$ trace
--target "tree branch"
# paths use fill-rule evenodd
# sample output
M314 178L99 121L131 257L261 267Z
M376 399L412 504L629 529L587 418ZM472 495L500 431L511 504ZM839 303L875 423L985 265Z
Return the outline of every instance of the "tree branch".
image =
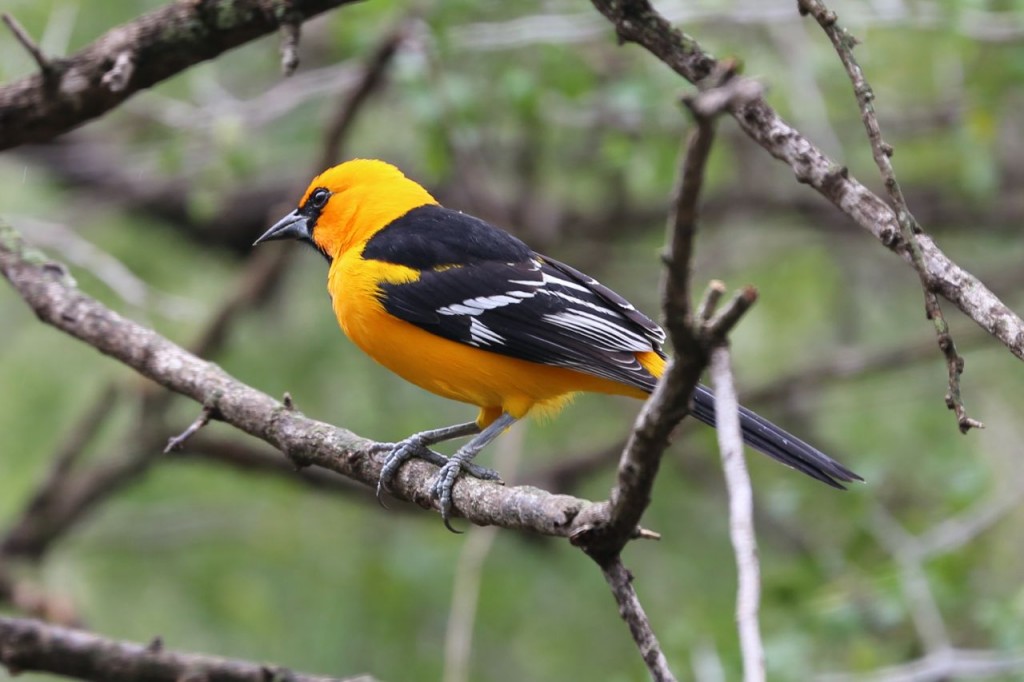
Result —
M799 181L812 187L863 228L871 232L884 245L909 263L913 261L908 244L902 237L896 215L886 203L849 175L847 169L833 162L798 131L785 122L761 97L745 106L730 110L741 129L773 156L790 166ZM927 287L955 304L960 310L1002 343L1018 358L1024 359L1024 322L974 276L949 259L927 235L918 235L918 242L927 275ZM638 43L691 83L698 84L711 74L717 63L693 38L676 29L645 0L592 0L593 4L615 27L620 40Z
M372 442L344 429L315 421L232 377L216 365L199 358L151 330L121 316L76 289L61 265L27 247L13 228L0 223L0 270L40 319L96 348L163 386L216 410L222 420L268 443L285 453L298 466L319 465L370 486L376 486L382 463L368 451ZM461 478L454 488L455 507L472 523L531 530L541 534L566 537L574 533L604 505L565 495L555 495L528 487L508 488L471 478ZM403 466L393 484L395 496L434 510L437 502L430 493L435 467L419 461Z
M960 432L965 433L972 428L983 428L982 423L968 416L961 397L960 378L964 365L964 359L958 352L936 295L930 286L927 270L918 240L923 231L911 212L896 177L892 163L893 147L884 141L873 106L874 94L853 54L856 39L838 24L836 15L818 0L799 0L800 13L812 15L831 41L851 81L871 147L874 160L879 170L890 199L911 264L918 273L924 292L926 314L934 325L939 347L946 359L948 370L948 391L945 403L956 415Z
M134 94L172 76L197 63L214 58L226 51L279 29L283 24L299 22L355 0L194 0L190 2L173 2L111 30L93 43L69 58L49 62L51 71L30 76L0 88L0 150L26 143L48 140L109 111Z
M102 682L181 682L188 680L211 682L268 682L272 680L287 680L291 682L373 682L373 677L365 675L343 679L297 673L279 667L247 661L163 650L158 638L149 646L110 639L83 631L47 624L32 620L0 617L0 663L13 675L21 672L40 671L78 679Z

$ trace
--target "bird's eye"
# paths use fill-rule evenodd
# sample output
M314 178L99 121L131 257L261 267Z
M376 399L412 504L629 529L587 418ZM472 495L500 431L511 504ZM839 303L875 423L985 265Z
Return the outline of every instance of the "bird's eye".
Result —
M319 188L312 193L309 198L309 204L316 209L320 209L324 207L330 197L330 193L327 189Z

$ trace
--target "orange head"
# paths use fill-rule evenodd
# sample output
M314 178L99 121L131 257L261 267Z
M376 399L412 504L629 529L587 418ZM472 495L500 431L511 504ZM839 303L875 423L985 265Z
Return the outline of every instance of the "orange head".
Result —
M351 248L362 245L380 229L414 208L437 202L426 190L414 181L406 178L398 168L383 161L368 159L354 159L331 168L314 178L304 194L297 209L280 220L253 243L282 239L296 239L309 242L330 260L336 259Z

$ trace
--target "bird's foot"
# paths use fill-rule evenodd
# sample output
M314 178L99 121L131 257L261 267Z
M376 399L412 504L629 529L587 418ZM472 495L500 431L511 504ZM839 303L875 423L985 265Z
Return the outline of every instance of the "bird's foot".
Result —
M401 465L410 459L421 459L442 468L450 465L451 459L430 449L420 434L415 434L397 443L377 443L370 446L369 451L374 454L387 453L378 481L376 492L377 500L383 505L382 494L391 490L391 484ZM462 462L458 470L465 470L468 474L477 478L500 481L500 475L494 470L468 462Z
M454 533L462 532L453 528L450 522L452 506L453 487L460 474L464 471L474 477L486 480L491 480L502 483L500 476L497 471L476 465L469 461L473 454L464 454L461 450L450 458L446 462L440 469L431 487L431 493L438 501L445 528Z
M384 492L390 492L391 483L402 464L410 459L417 458L433 463L438 466L443 466L449 459L426 446L419 434L415 434L403 440L395 443L377 443L370 447L370 453L388 453L377 482L376 497L381 506L385 506L382 497Z

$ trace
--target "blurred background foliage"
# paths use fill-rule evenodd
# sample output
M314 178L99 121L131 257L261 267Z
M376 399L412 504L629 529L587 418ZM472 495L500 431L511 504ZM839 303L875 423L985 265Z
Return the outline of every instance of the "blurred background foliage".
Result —
M656 311L663 224L687 120L677 101L690 88L642 49L617 46L610 27L587 2L461 2L365 2L333 12L303 27L301 70L283 81L275 37L257 41L140 94L112 113L46 146L12 150L0 156L0 206L19 230L73 267L82 289L183 344L194 339L234 289L252 255L246 245L296 200L322 153L325 126L382 37L401 23L407 32L383 88L366 103L345 141L345 154L393 161L455 208L488 218L551 254L591 272L651 313ZM828 673L867 672L927 654L929 624L955 646L1024 657L1024 479L1020 471L1024 374L1018 360L946 306L967 364L963 387L969 411L989 427L962 437L942 400L947 381L914 273L804 186L725 120L712 161L698 247L696 280L757 285L762 298L733 336L738 379L750 405L864 474L868 483L843 494L751 455L764 586L763 625L770 679L804 680ZM241 471L197 454L162 458L57 539L39 561L4 557L13 578L65 601L78 619L102 634L145 642L158 632L169 647L262 660L340 676L365 671L389 681L441 678L453 591L474 586L454 579L469 537L449 534L433 514L380 509L365 490L316 492L293 477ZM1024 289L1024 192L1024 1L837 3L840 18L864 43L858 50L911 207L945 250L1020 311ZM236 377L276 396L288 391L305 413L383 441L471 416L471 409L423 393L376 366L343 338L330 314L320 256L297 252L274 294L236 316L215 360ZM565 543L499 531L481 570L470 679L642 679L646 673L597 570ZM670 451L644 524L664 534L661 543L634 543L625 556L673 669L697 680L737 679L739 656L733 620L735 578L713 433L688 422ZM143 383L120 365L39 323L9 288L0 288L0 519L13 525L69 430L114 381L122 397L79 466L97 466L115 453L144 458L138 424ZM881 190L848 82L825 37L788 2L709 0L656 4L716 56L736 56L769 87L770 104L868 186ZM587 395L556 420L523 425L522 456L505 480L532 481L589 498L604 498L613 481L615 449L640 405ZM8 0L5 5L51 54L68 54L161 1ZM11 83L35 66L6 33L0 37L0 80ZM161 413L160 440L194 418L197 406L175 397ZM208 435L258 451L262 445L216 423ZM581 459L591 464L559 479L554 468ZM991 679L1024 678L1023 665Z

